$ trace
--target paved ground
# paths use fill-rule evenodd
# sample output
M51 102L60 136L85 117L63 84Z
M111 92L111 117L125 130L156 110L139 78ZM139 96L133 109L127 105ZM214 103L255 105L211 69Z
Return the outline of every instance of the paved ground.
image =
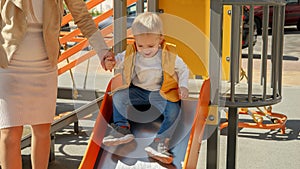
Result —
M283 67L283 101L273 107L274 112L283 113L288 116L286 134L282 134L277 131L246 129L240 129L238 140L237 169L243 169L300 169L300 114L298 105L300 104L299 98L300 94L300 51L299 47L300 39L300 33L292 28L288 28L285 34L284 58ZM72 126L69 126L56 134L56 141L55 148L56 160L49 165L49 169L77 169L86 149L93 122L90 117L80 120L81 132L78 134L74 134ZM80 67L74 70L77 78L75 83L77 88L84 88L93 89L98 88L102 89L106 86L111 74L105 73L98 68L96 64L90 64L89 79L84 80L85 73L85 67ZM220 140L220 150L219 163L220 169L225 169L226 153L226 135L221 135ZM206 141L204 141L200 152L199 165L198 169L205 169L205 165ZM64 75L60 77L59 86L72 87L68 72ZM22 151L24 164L24 169L30 169L29 158L29 154L30 148L27 148ZM255 52L259 53L261 40L258 36L258 42L254 48ZM92 63L98 60L91 60ZM247 52L245 49L243 53ZM259 70L259 66L256 68Z
M298 104L299 106L299 101L298 97L300 93L300 86L290 86L283 88L283 101L272 108L276 112L285 114L288 118L286 125L286 134L282 134L278 131L274 131L258 129L248 129L244 128L240 130L237 142L238 147L237 150L237 169L300 169L300 118ZM220 140L220 169L226 169L226 148L227 140L225 135L221 135ZM200 153L199 163L202 164L198 169L205 169L205 161L206 159L205 154L206 142L204 142L203 146Z

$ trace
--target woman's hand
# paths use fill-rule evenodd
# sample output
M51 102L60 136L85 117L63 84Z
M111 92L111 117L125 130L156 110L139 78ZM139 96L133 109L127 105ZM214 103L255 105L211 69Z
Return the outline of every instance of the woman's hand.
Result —
M106 54L102 57L101 61L101 65L105 71L110 70L108 71L112 71L112 69L113 69L116 62L115 63L114 53L110 50L108 50Z
M108 70L112 71L112 70L114 67L116 63L114 56L113 58L111 57L107 57L107 59L106 57L104 61L105 65L105 69Z

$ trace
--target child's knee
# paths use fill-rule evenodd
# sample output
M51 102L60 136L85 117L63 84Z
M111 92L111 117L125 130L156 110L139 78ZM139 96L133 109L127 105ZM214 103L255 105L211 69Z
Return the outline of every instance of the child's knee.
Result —
M165 118L167 119L165 120L168 120L170 122L175 122L176 120L179 116L179 111L174 111L169 113L168 112L168 116L167 114Z
M125 99L129 97L128 92L127 90L118 90L120 91L116 91L113 95L114 96L112 96L114 100L121 100Z

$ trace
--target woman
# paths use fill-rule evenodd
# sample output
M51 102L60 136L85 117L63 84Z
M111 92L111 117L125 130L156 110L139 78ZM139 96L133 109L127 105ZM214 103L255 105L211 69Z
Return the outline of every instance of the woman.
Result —
M60 48L59 39L60 27L64 9L63 0L0 0L1 4L1 24L0 29L1 33L0 38L1 43L0 48L0 134L0 161L2 169L22 169L22 164L20 142L24 125L31 125L32 129L32 139L31 160L33 169L46 169L48 165L50 146L50 128L55 114L57 85L57 60ZM104 58L113 58L113 53L109 52L102 36L98 30L86 8L86 4L81 0L64 0L73 17L75 22L80 29L84 36L88 38L91 45L100 57L101 63L104 69Z

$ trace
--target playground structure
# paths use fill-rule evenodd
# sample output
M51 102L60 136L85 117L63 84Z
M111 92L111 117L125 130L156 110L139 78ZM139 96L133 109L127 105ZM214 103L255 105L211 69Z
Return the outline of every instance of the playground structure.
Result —
M152 114L157 114L157 110L151 109L142 112L135 109L130 109L133 113L128 114L128 117L133 116L129 119L137 119L137 123L131 123L133 132L136 136L136 141L133 143L115 148L111 148L102 146L101 143L104 136L107 125L112 116L112 97L108 94L121 83L120 74L119 74L111 79L104 96L91 138L81 164L79 168L83 169L98 168L116 168L116 160L125 161L133 166L137 160L149 161L143 148L152 141L151 139L153 135L158 129L155 123L140 123L140 121L148 121L154 118ZM172 151L175 155L172 165L162 165L167 168L195 168L198 160L196 159L200 146L197 139L202 138L204 130L203 126L204 126L208 113L210 89L210 80L208 79L203 82L199 98L200 99L186 100L182 102L182 115L178 125L179 127L175 130L174 142L175 146ZM186 149L186 153L182 153L180 152ZM154 119L156 122L160 120Z
M148 0L147 11L159 12L164 24L166 40L177 45L178 53L188 65L195 78L209 79L209 83L203 81L202 92L198 91L199 101L192 100L186 103L194 108L185 110L193 115L194 119L186 119L190 122L186 127L189 134L174 148L176 154L176 148L185 150L185 154L175 159L173 166L190 169L197 167L198 152L200 148L204 127L211 135L207 142L207 158L206 165L208 169L218 169L219 150L218 146L220 132L219 128L220 116L219 107L228 107L228 121L221 124L221 128L228 126L227 153L227 169L236 168L236 140L238 127L247 127L245 123L239 121L239 113L248 113L248 111L242 111L238 108L247 108L273 105L281 101L282 67L284 0L212 0L194 1L190 0L180 1L158 0ZM249 28L253 27L253 6L259 5L264 6L263 39L263 48L261 56L261 83L257 84L253 82L253 46L249 46L248 51L247 74L247 83L240 82L241 72L241 38L242 10L244 5L250 5L250 19ZM59 89L58 98L86 100L90 102L77 109L57 117L52 125L51 133L54 135L56 131L72 123L77 122L79 118L96 111L100 109L99 116L109 121L108 107L110 100L108 95L100 96L96 91L74 88L76 89ZM137 12L143 12L143 0L114 0L114 8L94 18L96 25L112 14L117 22L101 30L109 45L113 47L115 54L125 49L130 32L126 27L126 6L133 3L137 2ZM115 166L115 159L111 160L112 154L103 150L99 141L105 132L107 123L96 122L92 136L80 168L87 169L95 167L95 165ZM76 29L70 32L63 32L60 41L62 45L76 41L76 45L66 49L59 58L60 63L66 60L67 64L59 67L59 75L69 71L72 77L72 68L94 56L95 52L91 50L70 62L69 58L88 46L87 40L82 37L79 30ZM267 68L268 50L268 20L269 6L273 6L274 10L272 30L271 69ZM267 117L276 118L277 122L264 127L268 129L280 129L284 132L286 116L268 111ZM87 6L89 10L105 0L89 0ZM22 149L30 144L30 134L22 138ZM62 19L62 26L66 24L72 20L72 16L68 14ZM249 40L248 44L252 44L254 32L250 29ZM257 129L263 126L263 120L257 120L262 124L257 124ZM204 108L200 106L205 100L200 98L207 98ZM109 84L106 92L110 90ZM260 115L266 116L266 112ZM51 158L54 159L54 151ZM229 85L225 82L229 80ZM75 126L75 131L79 129ZM114 35L112 40L112 31ZM249 124L250 128L254 126Z
M270 129L281 128L284 133L285 124L287 117L281 114L273 113L271 109L266 109L267 112L262 111L252 112L253 119L257 120L255 116L263 115L269 118L271 122L276 124L263 124L261 119L254 123L247 123L239 122L239 114L244 114L246 109L239 111L239 108L245 108L265 106L269 106L277 103L281 101L282 83L282 66L284 19L285 1L245 1L241 2L237 1L224 0L224 5L232 5L232 13L230 57L230 90L224 95L225 102L225 106L229 108L228 113L228 120L225 124L226 126L228 122L227 147L227 159L226 168L236 168L236 143L238 128L239 127L265 128ZM262 46L261 59L260 83L257 87L253 80L254 76L253 62L253 46L249 46L248 50L247 73L245 74L241 70L241 50L239 44L240 21L241 5L250 5L250 29L254 24L254 6L263 6L264 10L262 36L263 42ZM273 24L271 28L272 29L271 54L271 68L268 68L268 32L269 10L269 6L273 6ZM246 75L247 79L245 86L240 83L240 75ZM250 32L249 40L249 44L252 44L252 32ZM247 108L245 112L249 112Z

